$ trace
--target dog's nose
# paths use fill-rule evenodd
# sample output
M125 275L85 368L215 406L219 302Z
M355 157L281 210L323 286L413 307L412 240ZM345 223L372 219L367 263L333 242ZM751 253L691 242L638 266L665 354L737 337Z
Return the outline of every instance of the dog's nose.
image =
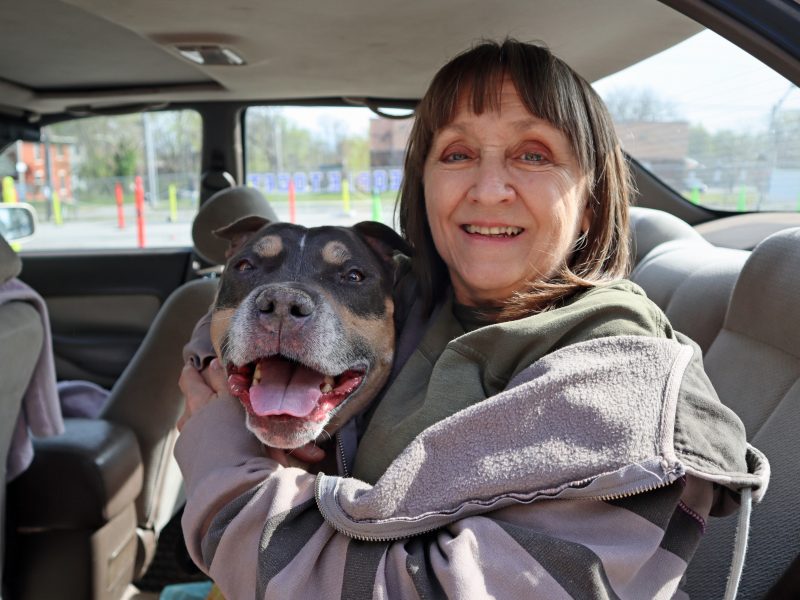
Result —
M255 304L261 315L267 317L271 316L282 318L305 319L313 314L315 307L315 302L309 294L300 289L284 287L270 287L261 292L256 299Z

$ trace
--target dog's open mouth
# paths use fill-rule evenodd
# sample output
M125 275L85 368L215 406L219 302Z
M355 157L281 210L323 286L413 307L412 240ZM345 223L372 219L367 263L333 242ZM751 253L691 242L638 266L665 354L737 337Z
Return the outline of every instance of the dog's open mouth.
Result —
M363 382L365 371L356 369L349 369L336 376L325 375L298 362L279 355L262 358L243 366L227 365L228 383L231 393L239 399L250 413L257 417L285 416L315 421L321 421L357 389Z

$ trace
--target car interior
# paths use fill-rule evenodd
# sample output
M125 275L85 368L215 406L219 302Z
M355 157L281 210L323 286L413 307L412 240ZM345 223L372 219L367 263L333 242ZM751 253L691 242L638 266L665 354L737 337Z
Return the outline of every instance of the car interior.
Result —
M219 270L190 236L197 209L218 191L252 182L259 153L250 116L282 107L359 109L387 119L409 116L439 65L477 41L507 37L542 41L590 82L598 82L709 31L785 79L789 90L771 104L769 138L759 164L767 183L729 185L734 210L715 202L714 180L684 190L624 143L638 191L631 212L634 267L630 276L664 311L675 329L691 337L703 351L706 370L721 400L741 416L750 442L768 455L772 477L764 500L753 509L748 548L738 598L796 597L800 578L800 499L793 488L800 469L792 457L800 428L800 127L797 91L800 79L800 3L791 0L511 0L501 3L455 0L385 4L355 0L332 3L174 1L28 0L10 3L0 24L0 147L0 173L23 199L3 193L4 203L29 203L38 215L37 231L29 241L0 240L0 465L7 481L0 495L0 597L10 600L156 598L164 584L198 580L198 574L173 555L183 495L180 473L172 456L183 399L177 382L183 363L181 349L213 300ZM170 225L167 242L126 246L82 244L95 232L91 204L78 196L88 171L75 171L73 191L54 204L48 164L46 182L29 176L24 144L58 146L69 126L93 119L131 118L149 136L145 114L155 119L169 111L188 111L197 117L197 139L192 150L192 185L178 186L177 199L193 210L149 223L148 236ZM42 354L48 355L58 381L86 380L110 390L96 418L64 417L63 429L37 430L28 400ZM691 598L722 598L731 564L736 518L714 519L688 570L684 588ZM30 465L10 479L7 470L20 417L27 417L33 439ZM768 204L778 184L792 187L796 204ZM28 297L4 291L19 280L43 300L43 309ZM797 137L779 138L777 123L796 123ZM80 244L58 237L72 227ZM280 199L275 205L282 216L292 210ZM109 219L122 218L109 199ZM386 201L382 211L367 214L392 216ZM232 204L228 216L231 222L240 216ZM137 176L153 174L139 165ZM76 151L76 163L90 155ZM100 136L118 135L106 127ZM364 202L376 202L367 189Z

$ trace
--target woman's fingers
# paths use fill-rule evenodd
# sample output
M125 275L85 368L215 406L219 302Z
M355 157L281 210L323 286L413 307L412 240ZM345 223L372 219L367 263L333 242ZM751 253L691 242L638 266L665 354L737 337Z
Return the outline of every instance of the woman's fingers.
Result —
M289 463L287 455L284 450L266 446L266 453L267 457L273 459L284 467L288 467Z
M203 375L199 372L190 364L186 364L183 368L179 380L179 386L185 398L184 412L178 421L177 426L178 430L181 430L186 421L191 417L193 413L212 401L217 397L216 391L210 387Z
M226 371L217 358L214 358L206 369L203 371L203 375L206 381L211 388L218 393L228 391L227 375Z
M310 442L289 452L290 455L303 462L310 463L315 463L324 459L326 453L322 449L316 446L314 442Z

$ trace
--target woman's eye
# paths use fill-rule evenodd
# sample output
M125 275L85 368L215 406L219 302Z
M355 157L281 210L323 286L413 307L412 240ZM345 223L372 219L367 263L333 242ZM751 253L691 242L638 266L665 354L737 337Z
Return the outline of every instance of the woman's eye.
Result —
M346 272L345 277L344 277L347 282L356 283L363 281L364 277L363 272L358 269L353 268Z
M249 271L254 269L254 265L250 261L246 259L242 259L235 264L234 267L235 270L240 272Z
M447 154L446 154L444 158L445 162L460 162L468 159L469 158L467 154L462 152L452 152Z
M544 154L537 152L526 152L521 155L522 160L532 163L537 164L542 163L546 161Z

